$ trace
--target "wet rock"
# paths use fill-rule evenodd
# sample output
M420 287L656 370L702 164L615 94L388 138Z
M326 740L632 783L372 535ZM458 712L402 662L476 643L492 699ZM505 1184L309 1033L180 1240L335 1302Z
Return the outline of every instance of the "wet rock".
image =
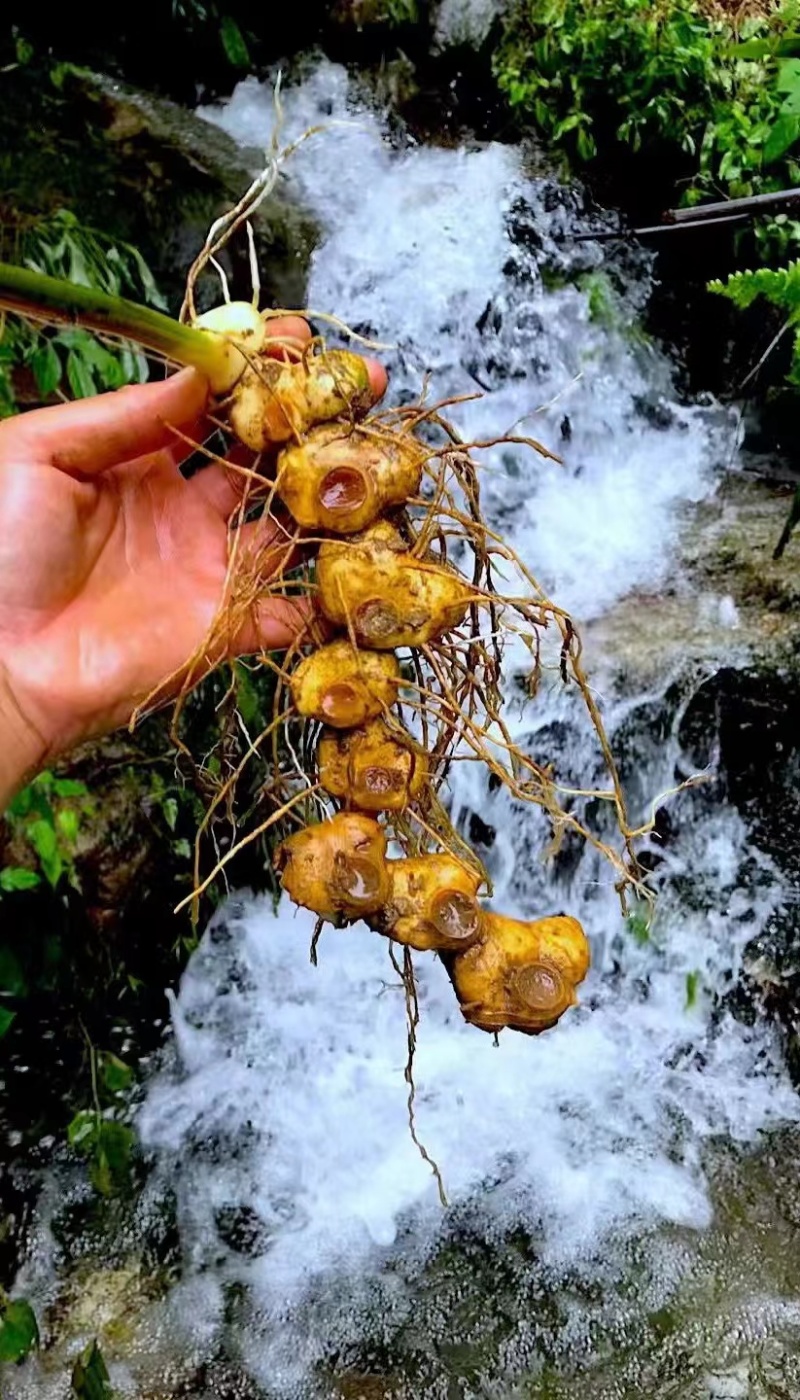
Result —
M335 1394L343 1400L396 1400L403 1392L402 1387L398 1381L388 1377L354 1373L345 1373L334 1378Z
M624 690L667 674L713 673L719 666L754 666L791 671L800 665L800 541L793 541L780 561L771 557L791 501L791 489L742 475L729 475L716 494L686 512L680 562L672 578L658 594L630 593L605 616L584 630L592 670L613 671Z
M648 396L641 395L634 397L634 406L636 411L643 420L652 426L660 430L668 430L675 426L676 416L673 408L661 397L652 394Z
M238 201L264 166L264 151L240 147L228 135L193 112L166 99L133 88L101 74L84 74L76 82L76 95L103 132L121 187L145 202L163 235L163 270L181 283L191 262L202 245L212 221ZM274 192L263 201L252 217L262 283L262 305L300 307L305 304L305 288L308 260L318 237L316 223L287 192L281 175ZM222 261L233 280L233 295L251 296L246 238L242 236L234 240ZM212 299L217 299L217 286L210 289Z
M800 701L800 674L788 670L722 667L698 687L684 715L680 731L681 744L692 765L699 768L715 763L725 784L727 797L747 820L757 845L790 877L800 875L800 726L796 723Z
M215 1221L221 1241L236 1253L255 1258L260 1257L268 1248L269 1232L268 1227L255 1210L245 1205L222 1206L217 1212Z
M435 41L441 47L463 46L478 49L488 41L493 33L499 17L499 7L491 0L439 0L433 4L435 28Z
M94 1337L108 1358L113 1358L130 1346L143 1311L160 1292L158 1281L144 1272L139 1260L131 1259L114 1268L80 1268L69 1277L58 1300L50 1310L46 1319L47 1332L50 1339L48 1365L63 1364L64 1355L70 1355Z
M147 887L163 891L170 886L176 895L190 877L186 834L189 812L178 825L180 814L177 798L164 774L169 760L166 746L160 757L127 736L118 734L80 747L58 768L57 774L84 784L89 796L78 801L77 834L72 845L72 868L66 872L57 896L71 905L72 919L80 918L83 930L101 943L126 928L133 935L133 910L141 918L148 903ZM35 855L25 837L25 828L0 824L0 863L36 867ZM48 897L44 880L41 889L30 894L34 905ZM151 946L155 930L152 921L148 930ZM127 954L135 957L135 946L127 945ZM9 926L14 920L14 910L8 909Z
M469 838L471 844L481 845L487 849L491 848L495 842L497 834L495 828L485 822L476 811L469 814L468 826Z
M4 179L8 229L29 219L38 220L66 207L85 226L100 231L113 242L132 244L143 254L172 313L179 309L189 266L202 245L213 221L240 199L264 164L263 152L242 150L227 136L186 108L98 73L68 69L57 90L47 70L33 65L6 72L0 96L0 147L5 153ZM296 201L288 199L282 177L272 195L263 202L253 221L262 278L264 304L304 305L307 262L317 237L315 223ZM251 295L247 240L243 232L225 253L234 295ZM218 301L216 276L202 292Z
M670 584L657 594L629 596L585 632L590 675L613 672L619 691L634 695L650 682L672 676L671 695L664 696L668 710L679 717L678 735L684 765L676 780L707 769L713 777L703 788L705 802L729 801L747 822L755 847L784 880L786 895L760 935L745 949L739 981L730 989L716 989L725 1005L748 1024L765 1017L779 1025L794 1082L800 1086L800 906L795 895L800 884L800 588L800 541L794 539L780 561L772 557L791 498L791 488L741 474L727 477L716 496L695 506L686 520L681 565ZM625 768L624 733L615 737L615 748ZM637 800L636 774L626 772L626 783ZM641 714L637 717L637 756L641 760ZM668 845L669 832L660 831L661 839Z

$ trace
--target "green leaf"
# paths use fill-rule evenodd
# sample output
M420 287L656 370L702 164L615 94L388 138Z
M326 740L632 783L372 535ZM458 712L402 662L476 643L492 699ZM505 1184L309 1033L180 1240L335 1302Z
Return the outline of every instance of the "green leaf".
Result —
M94 1149L90 1163L90 1176L95 1187L102 1195L109 1197L124 1189L129 1184L133 1149L135 1140L133 1132L128 1126L113 1120L100 1120Z
M80 820L78 812L73 808L65 808L56 813L56 823L59 835L70 845L74 845L79 833Z
M128 1126L113 1119L105 1119L93 1110L83 1110L75 1115L68 1127L67 1134L69 1144L89 1162L90 1177L94 1186L102 1195L109 1197L121 1191L129 1184L132 1158L135 1140L134 1133Z
M172 850L177 856L183 859L189 859L192 853L191 846L187 838L181 838L176 840L172 844Z
M30 41L22 36L17 36L15 43L15 54L17 63L23 66L27 65L34 57L34 48Z
M800 53L800 35L788 33L782 37L756 38L727 46L722 52L724 57L736 60L756 61L773 56L787 56Z
M7 1300L3 1294L0 1306L0 1362L16 1362L21 1360L39 1344L39 1333L34 1311L25 1299Z
M31 368L34 375L39 393L44 398L49 397L59 384L62 374L61 362L55 348L49 340L43 340L31 357Z
M119 355L120 366L126 383L142 383L146 381L148 376L148 367L146 358L143 353L133 346L127 343L120 348Z
M0 870L0 890L7 893L32 889L40 884L40 877L36 872L22 867L5 867ZM0 974L0 987L2 987L2 979Z
M134 1078L134 1071L129 1065L110 1052L104 1052L100 1058L102 1079L106 1089L113 1094L123 1092L129 1088Z
M166 311L169 303L159 290L151 271L141 254L135 247L130 247L129 251L139 275L146 301L155 307Z
M773 126L764 144L763 151L763 159L765 163L769 164L779 159L800 138L800 115L788 114L779 117Z
M61 90L67 77L74 76L81 78L92 77L90 70L70 62L65 61L55 64L50 70L50 80L57 89Z
M800 60L790 59L780 63L778 70L778 74L775 85L777 91L781 93L794 93L800 89Z
M234 18L228 14L222 16L220 28L220 38L228 61L235 67L250 67L250 56L248 48L240 29Z
M264 724L262 703L251 671L240 660L233 663L233 677L234 681L237 707L247 728L251 730L255 727L261 728Z
M0 1040L4 1037L10 1028L16 1016L16 1012L12 1011L0 1004Z
M70 388L75 398L93 397L97 391L91 371L82 355L74 351L70 351L67 356L66 370Z
M67 1129L67 1137L69 1145L85 1154L90 1150L93 1142L97 1135L99 1119L97 1113L92 1110L82 1110L75 1114Z
M109 389L120 387L125 380L119 359L102 345L100 341L94 336L84 333L84 338L80 347L80 351L86 363L90 367L94 379L98 381L102 388Z
M581 159L588 162L593 159L597 152L596 144L593 136L582 126L577 133L577 147L578 153Z
M700 973L697 969L686 973L685 983L685 1008L687 1012L694 1008L697 1002L700 985Z
M13 416L17 413L13 382L6 368L0 363L0 420Z
M176 797L166 797L162 803L162 811L167 825L170 831L174 831L176 826L178 815L178 803Z
M64 871L64 862L59 848L57 833L53 824L45 819L37 819L25 826L26 834L35 851L43 872L51 887L56 887Z
M628 931L638 946L645 946L650 942L651 934L650 921L644 914L636 912L629 915L626 921Z
M114 1400L114 1394L111 1386L109 1374L97 1342L93 1341L84 1349L74 1366L71 1379L71 1389L74 1400Z
M79 781L70 779L54 778L52 782L52 790L54 795L60 798L76 798L89 796L89 790L85 784Z

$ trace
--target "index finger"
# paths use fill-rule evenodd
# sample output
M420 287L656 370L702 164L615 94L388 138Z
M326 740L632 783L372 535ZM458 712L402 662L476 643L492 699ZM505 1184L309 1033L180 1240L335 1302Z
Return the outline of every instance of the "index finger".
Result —
M202 417L210 395L207 381L195 369L186 369L164 380L129 387L75 402L37 410L0 424L0 450L55 468L75 477L92 477L116 465L175 445L175 430L189 432ZM281 357L287 344L306 343L312 335L307 323L301 317L282 317L271 322L267 353Z
M0 450L42 465L50 465L73 476L93 476L123 462L155 452L175 442L173 427L190 427L202 416L209 394L207 381L194 369L186 369L163 381L127 387L95 397L37 410L0 424Z

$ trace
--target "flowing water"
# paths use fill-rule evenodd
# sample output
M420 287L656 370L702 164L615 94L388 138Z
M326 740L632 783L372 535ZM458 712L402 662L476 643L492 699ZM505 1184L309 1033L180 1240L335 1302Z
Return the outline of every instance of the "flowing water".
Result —
M800 1396L794 1353L800 1336L800 1273L790 1264L799 1214L790 1153L799 1109L768 1029L738 1024L717 997L735 982L742 949L781 900L780 880L735 811L697 789L676 799L669 842L650 841L660 893L658 920L646 941L623 926L610 872L593 853L569 847L553 867L542 864L545 825L465 763L451 778L452 812L491 868L499 908L526 916L565 909L583 918L595 955L580 1007L548 1036L489 1038L463 1025L441 965L418 958L422 1018L416 1067L418 1131L441 1169L450 1204L443 1211L430 1170L410 1140L406 1108L404 1000L382 941L361 927L323 936L316 970L308 962L311 917L265 900L232 897L205 935L173 1000L174 1043L148 1088L137 1126L154 1165L133 1237L170 1202L180 1238L181 1278L156 1305L144 1305L114 1379L126 1394L169 1395L166 1372L223 1357L236 1380L180 1393L248 1396L247 1377L267 1396ZM418 146L353 99L344 70L325 64L285 96L288 136L322 120L332 124L293 157L289 175L325 231L313 260L308 303L387 343L394 401L416 394L428 372L437 397L484 391L452 412L466 438L495 438L516 424L562 451L564 467L509 447L484 453L484 506L558 601L586 624L634 590L652 594L673 582L686 508L710 495L735 448L735 425L719 407L681 402L667 358L636 329L651 281L645 255L611 259L601 245L571 242L568 234L591 223L580 194L526 173L523 152L498 144L457 150ZM665 674L645 684L611 656L593 657L593 676L635 808L646 818L651 798L690 773L677 734L696 676ZM561 777L585 787L600 779L597 751L580 712L553 673L534 703L510 705L509 721L523 747L556 756ZM245 145L265 144L271 124L271 93L249 79L213 117ZM43 1202L37 1242L21 1279L34 1296L51 1288L58 1198ZM43 1381L21 1371L8 1394L45 1396ZM730 601L712 600L722 628L736 621Z

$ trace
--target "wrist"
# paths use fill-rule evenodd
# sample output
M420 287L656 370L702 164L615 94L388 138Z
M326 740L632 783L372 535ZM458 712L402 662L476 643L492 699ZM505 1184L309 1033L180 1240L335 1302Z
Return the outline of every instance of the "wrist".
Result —
M29 781L43 766L46 756L46 745L32 724L28 722L14 695L6 675L0 665L0 816L5 809L15 793Z

